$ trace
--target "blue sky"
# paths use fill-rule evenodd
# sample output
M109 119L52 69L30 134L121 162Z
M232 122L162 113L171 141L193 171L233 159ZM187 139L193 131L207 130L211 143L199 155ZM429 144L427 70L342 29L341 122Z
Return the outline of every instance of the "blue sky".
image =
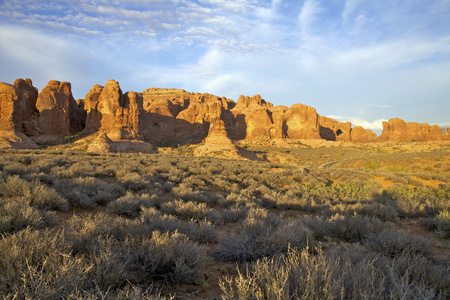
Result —
M300 103L315 107L318 113L380 132L381 120L398 117L408 121L423 122L443 126L450 125L450 0L290 0L128 0L74 0L58 1L0 0L0 81L12 83L15 78L31 78L35 86L41 89L52 79L71 82L75 98L83 98L94 84L104 85L109 78L118 80L123 91L140 91L152 87L173 87L195 92L206 92L236 100L240 94L251 95L258 94L275 105L290 105Z

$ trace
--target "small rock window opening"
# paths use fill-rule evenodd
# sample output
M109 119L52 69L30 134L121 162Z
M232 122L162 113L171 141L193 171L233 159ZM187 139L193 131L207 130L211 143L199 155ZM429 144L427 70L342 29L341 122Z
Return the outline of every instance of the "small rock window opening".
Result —
M341 136L339 135L343 134L342 130L340 129L339 128L336 132L336 136Z
M154 123L156 124L153 124L152 128L155 129L160 129L160 125L158 123Z

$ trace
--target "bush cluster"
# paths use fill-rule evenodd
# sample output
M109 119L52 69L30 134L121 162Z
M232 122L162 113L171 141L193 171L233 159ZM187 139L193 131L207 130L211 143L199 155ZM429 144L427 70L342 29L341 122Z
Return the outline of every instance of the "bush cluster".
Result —
M160 299L180 283L194 284L204 270L204 265L226 262L238 263L238 275L222 281L222 299L351 299L355 298L394 299L445 299L449 297L450 269L444 259L433 258L432 244L425 238L399 229L398 220L412 218L435 234L436 238L450 238L450 185L445 183L436 188L424 186L418 178L447 182L445 175L404 173L399 169L385 170L318 168L310 165L298 166L265 162L235 161L206 158L188 158L156 154L90 154L82 152L0 150L0 296L7 299ZM397 183L385 190L374 178L383 178Z

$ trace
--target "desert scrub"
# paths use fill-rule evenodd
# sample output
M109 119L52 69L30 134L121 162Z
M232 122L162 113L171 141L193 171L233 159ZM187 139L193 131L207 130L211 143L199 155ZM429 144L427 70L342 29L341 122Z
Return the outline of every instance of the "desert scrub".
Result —
M407 267L405 272L397 261L381 261L377 256L369 255L362 250L353 247L347 250L343 249L338 256L324 254L319 248L316 255L305 249L301 251L291 250L285 255L262 259L250 265L242 272L238 268L238 274L235 278L227 277L219 283L222 291L222 299L445 299L448 291L442 285L446 283L445 278L435 282L418 277L411 273L417 262L407 258L403 264ZM434 268L434 275L438 274L445 277L445 270Z
M412 235L400 230L398 230L391 228L387 228L380 232L373 235L368 236L364 242L366 244L373 250L383 255L390 257L397 257L401 255L427 255L429 247L429 241L426 239L419 236Z
M23 199L16 199L12 200L0 200L0 233L12 233L23 229L30 228L38 229L52 226L54 223L54 215L50 213L43 211L29 205L27 201Z
M111 184L93 177L80 177L73 180L57 180L54 184L54 188L67 199L72 206L86 208L91 208L96 206L97 204L104 205L126 194L125 188L117 184Z
M382 198L385 200L392 200L397 206L400 215L409 217L416 216L435 216L440 211L450 208L450 184L445 184L436 189L432 187L418 187L414 189L404 185L394 184L388 190L384 192Z
M393 226L392 223L384 222L376 218L357 215L356 216L342 215L336 214L328 220L332 229L329 234L335 237L346 239L351 242L360 242L368 237L378 233L387 228Z
M3 237L0 241L0 294L14 296L19 298L30 299L34 298L39 299L63 299L83 291L91 293L95 291L101 293L109 291L113 293L117 290L123 288L131 278L127 263L124 259L123 250L114 240L106 238L100 240L100 245L96 251L82 255L73 255L70 239L68 240L64 231L51 231L47 230L33 231L27 229L16 234Z
M205 249L197 244L193 243L184 235L178 232L170 233L162 233L158 231L154 231L151 237L145 238L141 240L132 240L130 250L127 254L127 259L139 275L140 280L145 281L150 279L153 280L163 281L169 283L192 283L197 276L198 268L202 261L205 254Z
M358 181L353 181L347 182L343 184L339 183L333 183L331 190L335 198L341 200L346 199L355 200L353 199L362 200L366 200L373 199L381 194L383 189L380 183L375 181L369 180L368 182Z
M444 238L450 238L450 210L442 210L432 219L423 219L421 222L423 226L427 229L431 231L435 231L438 235Z
M156 230L163 232L168 232L173 233L177 231L184 234L192 240L201 243L208 243L216 241L217 237L217 228L209 222L205 220L195 221L182 220L170 215L163 214L154 208L143 208L139 218L140 222L146 226L147 233Z
M269 257L281 253L286 253L290 247L301 249L307 246L308 242L313 242L311 231L298 220L292 220L288 222L283 222L274 215L268 215L266 211L259 209L251 209L247 217L235 232L230 235L223 238L220 242L221 245L219 249L213 253L213 257L217 260L222 261L235 261L241 263L249 261L253 261L265 257Z
M160 211L166 214L170 214L186 220L193 219L199 220L205 218L212 211L207 207L206 203L198 203L190 201L186 202L181 200L175 200L173 201L167 202L161 205Z
M119 198L109 203L108 202L108 206L112 211L113 213L130 217L136 217L140 214L142 206L143 207L147 208L155 206L159 206L164 200L153 194L153 195L144 194L139 196L129 192L126 195Z
M87 287L83 283L87 278L87 273L90 266L84 263L81 258L75 258L70 255L70 250L65 243L61 233L46 230L40 231L35 231L27 229L16 234L5 236L0 240L0 292L3 296L10 295L16 295L20 298L62 298L69 295L74 289Z
M354 214L358 214L364 216L375 217L383 221L395 222L399 219L397 210L395 204L389 203L383 204L378 202L370 201L368 202L359 202L353 205L349 205L347 209Z
M7 198L16 198L20 197L34 206L48 210L54 210L67 211L68 207L68 202L55 190L43 184L38 180L34 180L29 182L20 178L16 175L7 177L6 181L0 179L0 196Z

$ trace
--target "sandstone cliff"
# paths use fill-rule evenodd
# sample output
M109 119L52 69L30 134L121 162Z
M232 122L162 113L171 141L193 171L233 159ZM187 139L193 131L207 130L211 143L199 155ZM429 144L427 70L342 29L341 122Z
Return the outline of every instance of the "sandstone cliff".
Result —
M71 84L68 82L60 82L55 80L51 80L38 95L36 105L39 112L38 125L43 134L60 136L63 135L70 135L83 129L84 123L82 109L78 107L77 103L73 97L71 90Z
M86 124L84 131L86 133L92 133L100 130L104 132L112 139L135 139L139 138L139 126L140 116L143 111L143 99L142 94L133 92L128 92L124 95L117 81L113 80L109 80L104 87L95 84L86 96L84 100L85 109L87 113Z
M450 139L450 133L448 129L443 133L439 127L393 119L383 123L383 134L377 139L376 134L359 126L353 127L350 122L343 123L317 114L315 108L301 104L295 104L290 107L282 106L275 106L258 95L250 97L241 95L237 101L205 93L193 93L178 89L151 88L139 93L130 91L123 93L117 81L109 80L104 86L96 85L87 93L84 99L74 100L70 83L51 80L40 93L34 88L30 79L17 79L14 84L0 83L0 147L37 147L29 137L38 142L45 141L45 137L56 139L62 135L71 135L79 133L89 142L91 151L136 151L149 152L152 148L151 144L167 145L192 143L196 144L204 142L206 146L198 150L203 153L219 150L238 153L234 143L240 141L257 144L262 143L289 146L289 142L301 139L318 139L334 141L391 141L436 140Z
M360 126L356 126L352 128L350 133L351 137L351 141L359 142L370 141L375 141L377 137L376 133L375 133L370 130L364 128Z
M333 119L323 116L319 116L320 135L322 139L333 141L348 141L352 140L350 132L351 132L352 126L350 122L343 123Z
M23 133L24 122L32 116L37 111L36 106L36 102L38 94L37 89L33 87L32 83L30 79L16 79L13 85L1 82L0 83L0 148L15 148L19 149L36 148L39 146L35 143Z
M33 87L31 79L16 79L13 85L1 82L0 83L0 130L22 131L22 122L28 119L37 111L36 106L36 102L38 95L37 89Z
M432 140L443 140L444 136L442 131L439 126L435 125L432 126L428 124L423 123L409 122L408 123L403 120L398 118L394 118L386 122L385 120L383 123L383 130L381 135L377 140L384 141L411 141L415 140L419 141Z

